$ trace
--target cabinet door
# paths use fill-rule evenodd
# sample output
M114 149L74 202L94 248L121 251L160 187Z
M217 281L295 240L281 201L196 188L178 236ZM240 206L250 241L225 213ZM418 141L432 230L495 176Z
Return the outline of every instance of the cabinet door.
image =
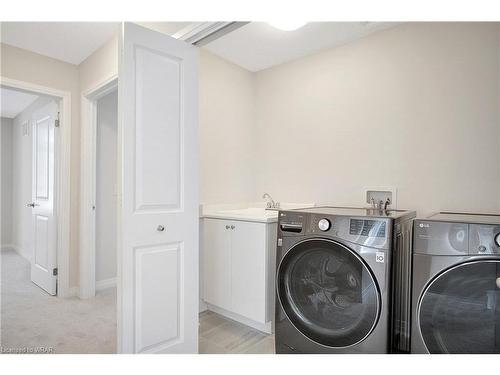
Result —
M231 270L232 292L232 310L236 313L258 322L265 323L266 317L266 225L261 223L241 222L232 222L235 227L232 231L232 241L231 252L232 266Z
M204 274L204 298L206 302L228 310L231 309L231 230L226 228L230 228L231 223L225 220L211 219L205 219L203 223L203 241L204 263L203 276Z

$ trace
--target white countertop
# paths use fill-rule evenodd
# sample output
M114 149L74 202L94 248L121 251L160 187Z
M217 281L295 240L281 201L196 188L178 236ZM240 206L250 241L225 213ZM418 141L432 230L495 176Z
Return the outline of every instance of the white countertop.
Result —
M278 218L278 210L266 209L262 203L255 204L246 204L224 205L202 205L200 212L200 218L210 218L245 221L267 223L277 222ZM281 203L281 209L290 209L308 207L313 207L315 203Z

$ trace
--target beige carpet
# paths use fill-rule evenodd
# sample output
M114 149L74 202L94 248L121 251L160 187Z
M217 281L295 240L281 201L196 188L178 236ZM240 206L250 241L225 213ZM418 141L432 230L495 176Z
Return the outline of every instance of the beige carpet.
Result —
M49 295L30 281L30 266L29 262L12 250L3 250L1 254L1 285L0 340L1 352L5 353L13 350L21 352L44 348L55 353L116 353L116 289L112 288L99 292L95 298L87 300L81 300L75 297L66 299L55 297Z

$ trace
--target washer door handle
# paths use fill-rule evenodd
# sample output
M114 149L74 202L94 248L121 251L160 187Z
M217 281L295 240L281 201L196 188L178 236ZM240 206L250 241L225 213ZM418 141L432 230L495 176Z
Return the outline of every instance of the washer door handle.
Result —
M499 289L500 289L500 278L499 276L496 280L496 284Z

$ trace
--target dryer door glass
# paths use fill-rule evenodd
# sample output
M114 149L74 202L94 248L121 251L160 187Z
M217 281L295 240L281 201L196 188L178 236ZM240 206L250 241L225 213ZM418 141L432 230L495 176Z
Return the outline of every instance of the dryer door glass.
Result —
M341 348L359 343L369 335L377 323L380 311L380 295L374 278L362 259L347 247L330 240L309 240L298 244L287 252L279 266L277 284L279 300L288 318L298 330L313 341L326 346Z
M443 272L432 281L424 291L420 301L418 314L420 330L425 344L430 353L500 353L500 261L494 260L481 260L461 264Z

